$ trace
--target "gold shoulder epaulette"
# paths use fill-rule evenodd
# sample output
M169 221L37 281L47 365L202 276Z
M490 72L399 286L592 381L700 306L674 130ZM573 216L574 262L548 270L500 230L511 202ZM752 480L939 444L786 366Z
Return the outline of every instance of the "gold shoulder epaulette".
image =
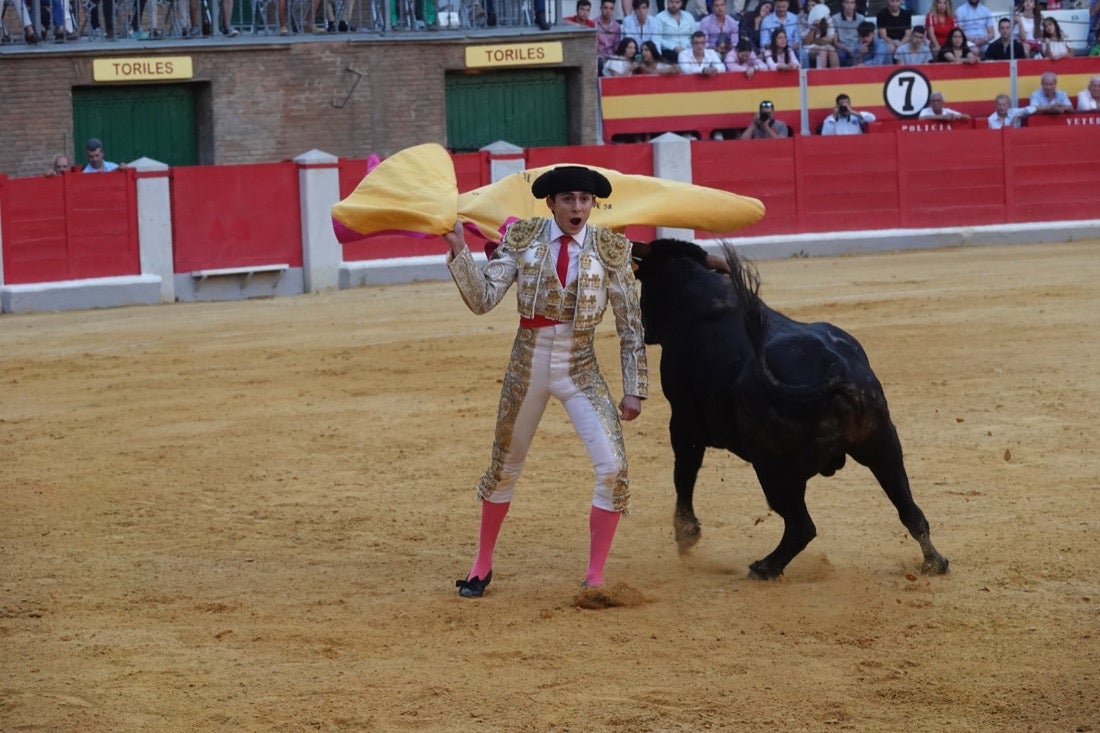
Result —
M596 245L600 258L609 266L615 268L622 267L628 260L631 249L630 241L623 235L603 227L597 227L596 232Z
M541 228L544 220L540 218L531 218L533 219L519 220L512 223L508 228L503 243L513 250L519 251L524 249L530 245L537 235Z

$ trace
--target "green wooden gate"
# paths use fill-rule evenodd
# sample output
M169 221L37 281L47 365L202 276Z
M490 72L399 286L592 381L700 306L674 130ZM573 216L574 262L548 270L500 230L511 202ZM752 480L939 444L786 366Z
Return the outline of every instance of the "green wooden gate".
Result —
M456 151L473 151L498 140L503 140L521 147L558 146L570 144L566 70L540 69L489 72L473 74L455 73L447 75L445 91L448 147Z
M78 162L82 161L86 140L95 136L104 142L105 159L113 161L131 161L141 157L146 157L174 166L198 164L195 93L193 86L185 84L73 88L74 153Z

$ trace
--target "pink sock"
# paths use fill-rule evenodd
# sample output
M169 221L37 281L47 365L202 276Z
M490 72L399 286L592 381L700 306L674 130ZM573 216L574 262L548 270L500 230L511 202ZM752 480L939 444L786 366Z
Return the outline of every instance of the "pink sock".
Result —
M478 549L474 564L467 578L477 577L484 579L492 568L493 558L496 543L502 524L510 506L510 502L494 503L483 500Z
M589 564L585 580L586 586L597 587L604 585L604 567L610 551L614 536L620 517L620 513L601 509L593 506L590 512L590 551Z

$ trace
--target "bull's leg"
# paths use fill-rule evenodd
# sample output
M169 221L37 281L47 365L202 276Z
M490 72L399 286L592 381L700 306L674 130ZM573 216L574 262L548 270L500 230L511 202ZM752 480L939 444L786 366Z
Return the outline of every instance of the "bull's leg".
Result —
M753 464L769 506L784 519L784 532L779 544L768 556L751 564L749 568L750 577L762 579L773 579L779 577L788 563L809 544L816 535L816 528L808 512L805 502L806 480L778 469L771 469Z
M891 427L888 434L877 447L852 451L853 458L870 469L897 510L900 519L911 535L920 545L923 555L922 572L926 574L942 574L948 571L948 560L936 550L931 541L929 524L925 516L913 499L903 460L901 446L895 430Z
M693 511L693 494L698 472L703 460L705 445L688 427L680 424L674 414L670 424L671 442L674 454L674 484L677 496L674 517L674 529L678 552L682 554L686 552L698 542L701 536L701 526Z

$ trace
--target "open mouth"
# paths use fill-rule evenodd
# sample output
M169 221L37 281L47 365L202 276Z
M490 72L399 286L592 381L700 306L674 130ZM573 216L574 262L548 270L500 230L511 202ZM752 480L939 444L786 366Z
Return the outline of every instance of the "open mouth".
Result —
M583 220L581 217L574 217L570 219L570 221L573 226L578 226L578 227L582 224Z

